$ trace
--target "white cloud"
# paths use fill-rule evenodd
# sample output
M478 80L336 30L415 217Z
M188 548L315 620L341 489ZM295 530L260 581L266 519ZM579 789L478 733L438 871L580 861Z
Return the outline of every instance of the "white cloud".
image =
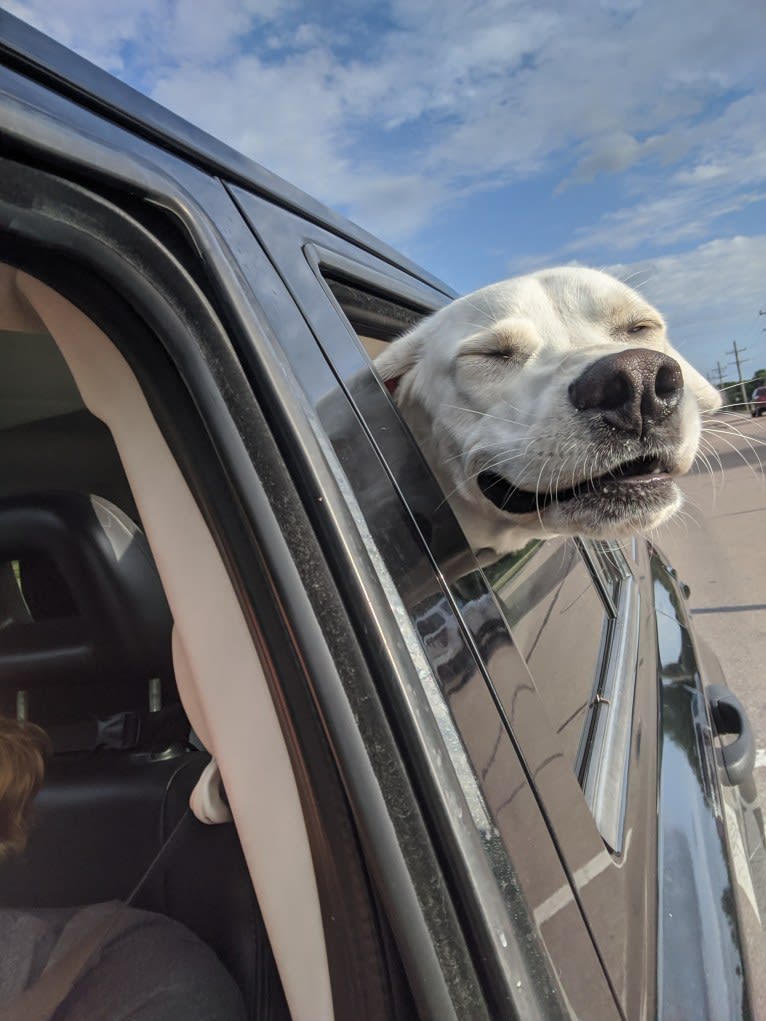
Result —
M671 11L664 0L573 0L567 3L513 0L392 0L386 5L364 5L355 0L327 0L320 5L298 0L110 0L6 0L6 8L139 87L164 104L394 243L411 243L448 204L469 201L472 193L545 175L569 211L603 179L611 182L610 202L574 218L578 226L551 251L515 260L514 270L575 259L598 263L620 259L616 272L635 281L667 315L674 337L704 370L714 366L734 339L751 347L752 367L766 363L758 308L766 308L766 227L757 206L766 198L766 84L762 43L766 36L766 4L744 0L674 0ZM742 229L745 211L753 211L753 236L723 237ZM511 238L506 258L520 244Z
M614 264L609 270L622 279L642 277L640 288L647 298L672 312L682 308L688 317L690 309L697 308L705 310L699 319L719 314L734 306L749 305L757 311L756 306L763 308L766 297L766 277L763 272L766 261L766 234L714 239L684 253L659 257L629 264Z
M705 243L687 252L608 267L610 272L634 286L664 312L673 341L705 371L711 370L718 360L726 362L726 352L735 338L739 345L748 347L749 367L753 370L766 365L766 335L762 331L765 318L757 316L760 309L766 309L766 234L720 238Z
M196 0L109 0L107 7L99 0L60 0L56 4L46 0L5 0L4 9L51 36L107 70L120 75L135 69L152 71L160 66L193 61L211 65L238 51L243 36L257 26L277 16L281 9L289 9L289 5L279 0L217 0L213 3L200 3Z
M565 247L564 251L570 253L600 250L622 251L635 250L648 243L659 249L675 246L680 242L694 241L708 234L715 221L727 215L739 212L750 205L766 200L766 191L750 192L720 190L712 195L704 186L683 189L673 188L668 194L605 214L595 227L583 230L582 234Z
M4 9L20 18L109 71L118 74L125 70L120 51L126 42L140 39L144 25L150 25L158 8L156 0L112 0L108 18L98 12L97 4L92 0L69 0L54 4L38 0L5 0Z
M6 7L151 93L155 98L297 184L399 242L416 233L438 209L475 191L557 170L569 198L583 182L621 173L630 201L574 240L570 255L596 245L629 251L631 245L699 240L722 217L751 203L766 188L766 150L759 137L765 111L762 39L766 38L766 5L747 1L710 0L702 15L697 0L674 0L671 17L664 1L541 3L537 0L393 0L387 5L365 5L352 0L329 0L320 6L294 0L129 0L112 0L106 12L101 0L10 0Z
M589 182L601 173L617 173L627 169L640 160L642 154L652 147L652 141L642 144L632 135L625 131L618 130L593 139L585 140L579 148L580 155L571 178L562 182L557 190L560 194L568 186L573 183Z
M404 237L422 227L444 197L443 187L403 168L401 172L381 172L374 159L363 152L353 159L344 136L344 124L374 85L363 75L349 88L337 84L338 71L324 50L314 49L273 67L252 56L240 58L225 69L210 70L186 69L158 80L153 98L175 110L194 109L197 123L303 189L332 205L343 208L369 228L390 237ZM240 97L236 104L221 103L220 96L230 90ZM342 72L344 76L354 76L353 68ZM315 97L311 104L305 102L307 96Z
M620 256L650 248L660 252L699 242L718 230L722 220L766 201L766 138L761 127L766 120L766 90L733 101L721 113L664 135L652 135L639 147L629 135L615 137L612 144L597 152L591 142L589 157L578 160L576 179L589 179L596 173L623 168L639 148L659 165L624 175L625 205L601 213L597 219L578 229L555 252L537 253L515 262L515 269L576 257L591 262L595 253ZM679 148L688 155L685 163L672 169L665 165L669 149L675 161ZM567 189L573 186L572 177L564 183Z

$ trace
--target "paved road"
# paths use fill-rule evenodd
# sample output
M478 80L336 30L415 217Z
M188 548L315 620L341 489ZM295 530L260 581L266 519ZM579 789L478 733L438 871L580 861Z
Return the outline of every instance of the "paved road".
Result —
M757 739L756 778L762 804L766 805L766 487L766 415L756 420L742 415L719 415L707 438L722 462L711 456L714 476L701 466L684 480L683 487L687 495L686 512L681 520L668 525L657 539L683 580L691 586L690 604L694 613L697 632L707 640L722 664L727 682L748 708Z

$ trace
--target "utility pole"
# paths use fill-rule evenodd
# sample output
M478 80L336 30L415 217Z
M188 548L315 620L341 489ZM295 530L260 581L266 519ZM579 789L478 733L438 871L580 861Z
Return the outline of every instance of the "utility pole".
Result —
M717 385L723 399L724 406L728 407L730 388L728 387L724 388L725 376L725 366L722 366L720 360L717 360L716 365Z
M738 379L744 405L747 410L750 410L745 386L745 382L742 375L740 358L740 354L748 349L738 349L736 341L733 341L733 350L725 352L734 356L737 369Z

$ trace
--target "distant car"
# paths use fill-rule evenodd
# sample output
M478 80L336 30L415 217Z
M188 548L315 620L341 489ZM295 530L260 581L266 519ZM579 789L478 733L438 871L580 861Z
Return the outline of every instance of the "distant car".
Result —
M751 399L751 411L752 417L760 417L766 410L766 386L758 386L753 392Z
M757 742L746 714L696 635L681 580L647 538L610 543L550 538L491 563L477 561L370 358L402 330L455 297L445 285L363 231L13 18L0 11L0 711L44 725L54 746L24 856L0 861L0 910L58 908L126 898L144 874L139 905L182 921L212 948L242 989L248 1017L278 1021L753 1021L766 997L764 838L753 778ZM218 808L201 819L185 816L192 788Z

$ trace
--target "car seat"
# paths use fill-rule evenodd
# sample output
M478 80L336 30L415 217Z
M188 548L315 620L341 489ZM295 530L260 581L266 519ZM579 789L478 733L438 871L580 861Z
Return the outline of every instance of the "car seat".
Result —
M0 905L37 907L77 905L127 897L185 811L193 789L210 756L194 742L174 684L171 648L172 619L152 555L141 529L116 506L97 496L73 492L46 492L0 500L0 709L42 725L50 733L55 750L35 805L29 842L24 856L0 867ZM233 823L207 826L192 818L186 823L183 842L169 862L147 884L138 906L170 915L188 926L213 948L241 986L250 1018L281 1020L289 1016L268 940Z

